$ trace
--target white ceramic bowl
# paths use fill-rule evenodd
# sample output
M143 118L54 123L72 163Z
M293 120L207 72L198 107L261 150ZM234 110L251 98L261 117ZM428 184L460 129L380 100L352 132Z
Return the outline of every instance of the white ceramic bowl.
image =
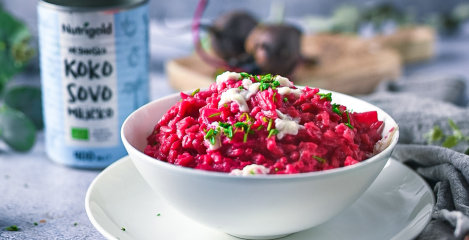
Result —
M257 239L267 239L279 237L310 228L320 224L330 219L352 204L368 188L384 167L398 140L398 130L392 135L391 143L385 150L369 159L351 166L318 172L284 175L235 176L224 173L212 172L181 167L157 160L143 153L147 139L157 122L167 110L179 100L179 93L153 101L138 109L127 118L123 125L121 134L124 145L137 169L155 192L171 206L193 220L232 235L244 238ZM358 112L374 110L378 112L378 118L386 123L383 134L387 134L393 128L397 129L397 124L387 113L375 106L353 97L333 92L333 102L342 104Z

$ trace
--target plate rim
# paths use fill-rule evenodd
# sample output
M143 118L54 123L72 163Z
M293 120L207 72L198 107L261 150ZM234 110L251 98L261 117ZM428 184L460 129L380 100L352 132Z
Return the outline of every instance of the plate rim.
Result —
M121 158L110 165L101 172L95 178L88 187L85 198L85 208L88 218L92 224L94 228L98 230L106 239L118 240L118 238L114 236L109 232L102 227L99 222L95 218L93 214L91 209L90 202L91 195L95 188L102 178L106 177L107 174L120 166L128 162L133 165L132 161L128 155ZM424 221L425 224L422 224L422 227L419 227L418 231L414 231L414 233L409 233L408 236L412 239L419 235L428 224L431 219L431 214L432 210L436 203L435 197L431 188L425 180L411 168L399 161L391 157L386 164L387 165L392 162L401 166L405 168L409 171L413 173L418 180L431 194L431 201L432 207L429 212L428 216ZM395 239L396 235L397 236L403 233L401 232L409 225L406 225L402 230L396 233L391 239ZM382 171L387 168L385 166Z

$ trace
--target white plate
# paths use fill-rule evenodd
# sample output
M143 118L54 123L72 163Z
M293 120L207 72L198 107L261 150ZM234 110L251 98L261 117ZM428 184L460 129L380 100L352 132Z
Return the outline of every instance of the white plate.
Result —
M97 230L109 239L166 240L234 240L239 239L211 229L189 219L167 205L154 193L141 177L128 157L124 157L104 170L93 182L89 187L85 201L88 217ZM389 239L411 239L419 234L429 221L434 201L432 191L424 181L413 171L399 162L391 159L375 181L361 198L338 216L320 226L282 238L284 240L337 239L358 239L362 240Z

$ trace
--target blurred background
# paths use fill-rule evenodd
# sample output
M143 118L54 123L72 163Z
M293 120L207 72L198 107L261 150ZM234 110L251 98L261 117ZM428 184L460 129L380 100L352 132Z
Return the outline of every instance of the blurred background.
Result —
M354 95L369 94L382 82L419 78L456 76L469 79L469 2L461 0L398 0L354 1L332 0L270 0L208 1L200 6L200 41L195 41L191 28L199 1L193 0L163 1L149 0L150 17L150 98L155 99L179 91L206 87L213 82L214 77L231 64L241 70L252 70L261 73L273 72L291 77L299 85L306 85L328 89ZM1 15L0 25L0 90L10 84L22 83L39 86L39 60L37 14L37 0L0 0ZM235 10L245 11L259 23L285 25L292 28L280 30L256 28L259 33L251 40L252 49L247 49L248 60L225 57L223 50L216 48L224 45L214 40L212 32L225 17L225 25L227 14ZM41 89L21 89L18 93L6 94L14 97L2 99L9 105L23 105L27 114L36 119L38 129L42 129L41 111L32 111L41 107L30 107L28 102L40 102ZM264 49L255 46L265 46L280 49L288 49L286 57L274 56L263 60ZM203 53L216 60L225 60L224 64L211 64L196 49L194 42L200 43ZM17 38L9 39L11 29L17 29ZM12 55L8 55L8 41L13 41ZM285 69L281 69L287 62L300 62ZM461 105L467 104L467 97L459 101ZM300 37L294 35L295 29L301 30ZM268 42L262 42L263 37L267 36Z
M255 0L241 0L237 1L223 0L210 1L203 15L204 21L208 23L225 13L234 9L241 9L249 11L260 21L269 21L282 15L287 19L305 24L312 18L328 18L337 13L339 8L346 6L353 7L361 10L379 7L380 5L387 4L395 8L406 15L408 21L414 21L420 23L430 24L434 27L438 27L440 32L453 31L454 23L450 17L455 14L456 8L468 3L468 1L460 0L415 0L411 1L401 0L377 0L373 1L363 0L317 0L313 1L299 0ZM150 0L150 13L152 21L151 29L152 65L154 71L163 71L164 61L170 58L184 56L190 53L193 49L190 33L190 22L194 14L198 1L192 0L164 1ZM0 0L0 3L4 9L25 22L30 29L33 36L37 36L37 19L36 0ZM316 22L320 29L324 27L325 22ZM349 12L345 11L343 17L347 20ZM460 10L467 11L465 8Z

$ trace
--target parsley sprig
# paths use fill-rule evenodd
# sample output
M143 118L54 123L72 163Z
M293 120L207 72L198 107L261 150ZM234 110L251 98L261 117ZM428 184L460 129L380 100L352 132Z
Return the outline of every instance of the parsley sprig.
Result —
M336 103L332 104L332 111L337 114L342 115L342 113L339 107L340 107L340 104L334 104Z
M196 94L201 91L200 90L199 88L195 90L191 93L192 98L194 95L195 97L195 93Z
M209 129L206 134L204 138L209 140L212 145L215 145L216 141L216 137L219 132L217 130L213 129Z
M319 162L323 164L326 162L326 159L322 158L318 156L313 156L313 158L317 160Z
M347 119L348 122L344 124L351 129L355 129L354 128L351 124L350 116L349 111L346 111Z
M452 119L448 119L448 124L452 131L452 135L446 135L440 127L440 126L436 125L428 132L424 135L424 138L428 140L427 141L428 144L439 143L444 147L448 148L452 148L463 142L465 142L469 143L469 136L465 136L461 131L459 127ZM468 155L469 155L469 148L467 148L464 153Z
M17 225L12 225L10 226L5 228L6 231L19 231L19 229Z
M320 96L320 99L326 99L328 101L332 101L332 93L317 93L318 96Z

